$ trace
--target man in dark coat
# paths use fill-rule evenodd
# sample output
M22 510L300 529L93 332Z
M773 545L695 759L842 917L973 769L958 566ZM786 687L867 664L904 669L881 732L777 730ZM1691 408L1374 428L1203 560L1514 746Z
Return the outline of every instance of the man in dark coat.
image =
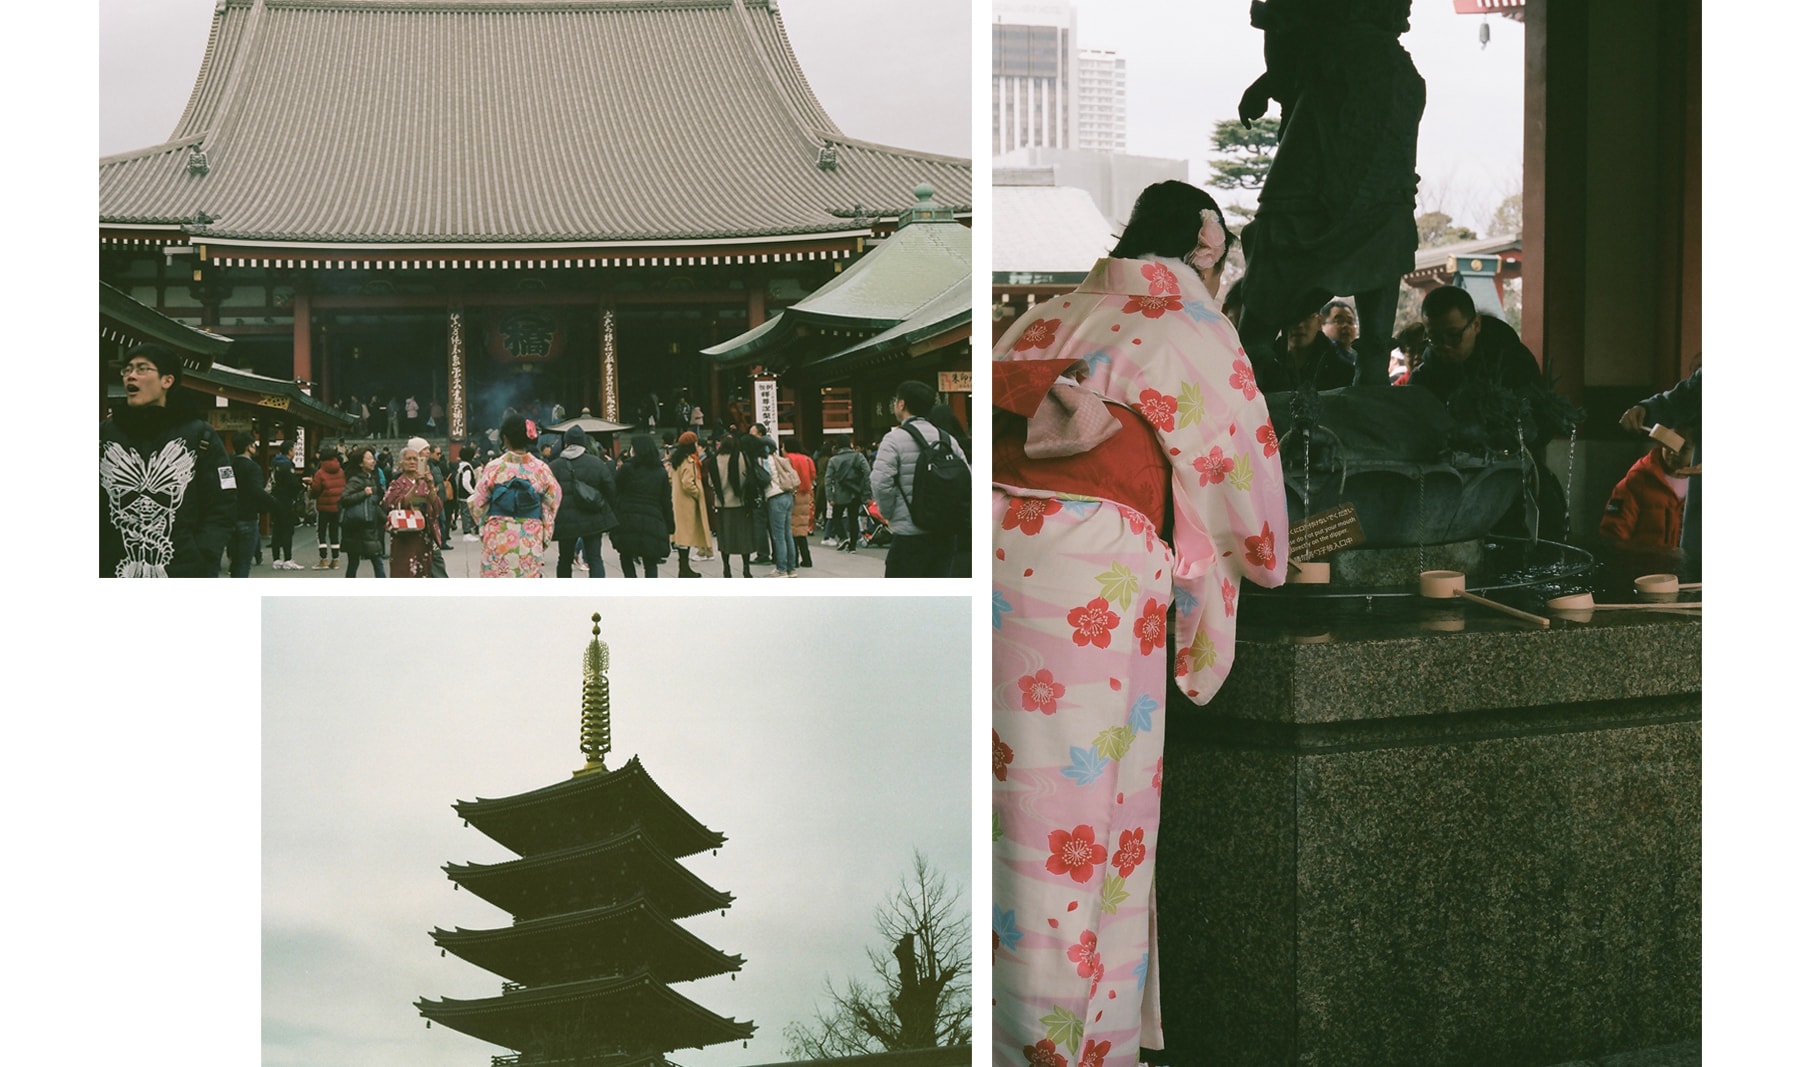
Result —
M235 527L236 475L217 433L204 422L170 409L167 402L183 376L179 357L164 345L137 345L126 354L122 369L126 405L100 426L100 572L102 577L218 577L221 553Z
M619 522L616 510L616 468L612 462L596 453L586 432L577 424L566 433L561 454L548 465L561 487L563 504L555 523L555 539L558 545L557 577L571 577L578 550L584 555L590 578L605 577L604 561L600 550L602 535L614 529Z
M256 447L254 434L239 430L232 433L233 454L230 460L236 486L236 506L234 532L228 545L231 578L246 578L250 576L252 562L261 543L260 515L272 513L276 504L274 497L263 489L263 471L253 457Z

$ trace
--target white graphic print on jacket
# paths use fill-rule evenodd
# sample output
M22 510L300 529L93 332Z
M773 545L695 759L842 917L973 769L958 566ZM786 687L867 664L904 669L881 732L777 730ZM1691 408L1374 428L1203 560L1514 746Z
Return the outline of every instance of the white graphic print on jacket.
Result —
M171 440L146 460L135 452L115 442L104 443L101 459L101 482L110 502L112 522L122 535L126 558L114 569L117 577L167 577L166 569L173 556L172 528L186 491L193 481L197 455L182 439Z

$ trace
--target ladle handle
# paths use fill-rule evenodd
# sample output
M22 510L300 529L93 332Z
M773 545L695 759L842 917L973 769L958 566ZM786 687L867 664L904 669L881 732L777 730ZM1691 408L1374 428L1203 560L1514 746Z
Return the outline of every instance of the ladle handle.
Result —
M1551 621L1545 617L1529 613L1463 590L1457 590L1456 595L1468 600L1523 620L1532 622L1543 628L1549 627Z
M1690 583L1680 583L1676 586L1677 590L1694 590L1701 589L1703 583L1699 582L1694 582Z
M1656 611L1700 609L1702 601L1671 601L1660 603L1606 604L1595 604L1590 607L1594 610L1647 610Z

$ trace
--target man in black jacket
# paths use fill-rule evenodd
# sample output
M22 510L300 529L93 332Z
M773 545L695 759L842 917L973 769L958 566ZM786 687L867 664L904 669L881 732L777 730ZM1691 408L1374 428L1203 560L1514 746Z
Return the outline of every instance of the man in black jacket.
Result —
M233 454L230 461L234 481L236 502L234 531L228 545L231 578L246 578L250 576L253 560L260 546L260 515L272 512L276 503L274 497L263 489L263 472L253 456L256 447L254 434L239 430L232 433Z
M126 394L125 406L102 424L100 434L100 572L103 577L218 577L220 556L235 526L236 475L218 435L206 423L168 408L168 400L183 374L178 355L164 346L149 344L130 349L121 369Z

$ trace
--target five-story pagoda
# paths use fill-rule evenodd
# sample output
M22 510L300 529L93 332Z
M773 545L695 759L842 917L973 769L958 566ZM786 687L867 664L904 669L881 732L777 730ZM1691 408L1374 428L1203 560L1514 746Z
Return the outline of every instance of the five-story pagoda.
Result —
M751 1037L755 1024L718 1016L672 990L670 984L740 970L743 957L725 955L676 924L678 919L729 906L733 896L704 884L676 861L722 844L725 836L700 824L657 785L635 756L617 770L603 765L610 743L609 647L599 639L601 617L595 613L592 639L585 653L581 737L586 763L571 779L514 796L455 803L459 816L521 858L495 864L446 864L451 881L514 915L513 925L496 929L433 929L433 941L443 949L506 979L500 996L476 1000L419 1000L415 1005L425 1018L520 1053L515 1057L495 1057L495 1064L625 1067L664 1064L663 1053Z

